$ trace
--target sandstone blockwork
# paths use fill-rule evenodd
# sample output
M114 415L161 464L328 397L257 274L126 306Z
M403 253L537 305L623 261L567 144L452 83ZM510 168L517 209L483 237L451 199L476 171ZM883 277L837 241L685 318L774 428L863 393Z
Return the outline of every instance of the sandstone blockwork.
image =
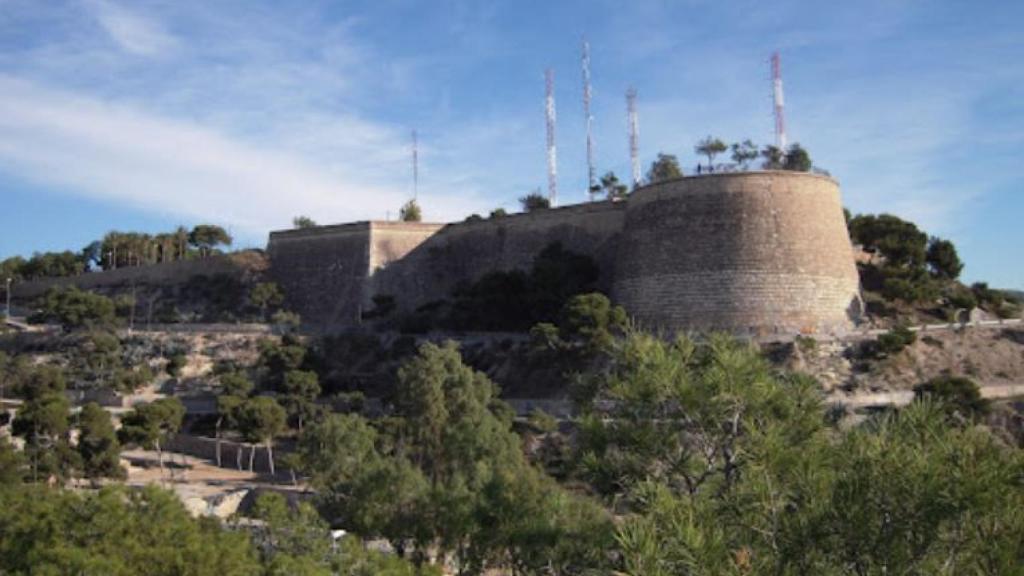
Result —
M860 313L859 279L843 214L838 185L830 178L813 174L777 172L750 172L685 178L639 189L630 199L612 292L613 298L627 309L641 326L664 331L692 330L696 331L721 330L754 335L843 332Z
M290 305L312 326L339 327L357 325L376 295L390 295L403 311L448 298L459 282L474 280L489 271L528 268L536 254L553 241L594 258L602 272L601 286L645 328L666 332L721 330L750 335L840 333L849 328L861 312L859 280L843 215L838 184L829 177L804 173L765 171L687 177L638 189L626 201L590 203L482 221L447 224L367 222L272 233L268 247L272 274L284 288Z

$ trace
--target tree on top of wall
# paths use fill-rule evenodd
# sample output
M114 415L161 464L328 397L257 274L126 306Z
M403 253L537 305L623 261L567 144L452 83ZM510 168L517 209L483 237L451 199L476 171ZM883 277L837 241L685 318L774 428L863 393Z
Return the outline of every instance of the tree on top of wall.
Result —
M406 222L422 222L422 211L415 199L411 199L406 204L401 207L399 214L399 220Z
M524 212L533 212L539 210L547 209L551 207L550 200L544 196L537 190L519 199L519 201L523 208Z
M646 179L649 184L680 178L684 175L676 156L669 154L659 153L656 160L652 164L647 173Z

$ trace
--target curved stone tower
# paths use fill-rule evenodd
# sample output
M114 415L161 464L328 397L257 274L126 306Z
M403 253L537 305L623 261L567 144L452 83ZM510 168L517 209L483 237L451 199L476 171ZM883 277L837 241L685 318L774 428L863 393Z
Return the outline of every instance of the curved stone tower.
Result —
M845 223L838 184L829 177L806 173L772 171L729 173L684 178L640 188L629 198L612 289L614 301L624 306L642 327L671 332L721 330L753 335L805 333L839 333L846 330L861 311L858 276Z

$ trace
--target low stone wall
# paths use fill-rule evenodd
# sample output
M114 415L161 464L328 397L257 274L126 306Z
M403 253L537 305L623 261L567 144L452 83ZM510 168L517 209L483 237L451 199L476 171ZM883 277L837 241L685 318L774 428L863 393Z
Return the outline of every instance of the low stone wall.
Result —
M29 300L39 297L52 287L72 285L84 290L108 289L128 287L133 284L142 285L172 285L184 283L197 276L207 276L226 275L240 277L260 273L268 267L268 262L261 251L250 250L224 255L217 255L206 258L120 268L115 270L91 272L72 277L50 278L14 283L12 287L12 298L22 301Z

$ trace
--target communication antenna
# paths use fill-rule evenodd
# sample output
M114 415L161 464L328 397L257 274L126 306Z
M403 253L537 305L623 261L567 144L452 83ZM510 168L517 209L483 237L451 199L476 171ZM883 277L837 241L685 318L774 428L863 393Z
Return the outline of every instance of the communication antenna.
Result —
M557 159L555 137L555 128L556 118L554 94L554 73L552 69L545 69L546 96L545 100L546 122L547 169L548 173L548 190L550 205L557 206Z
M583 102L586 130L586 152L588 183L587 190L591 201L595 199L596 190L595 169L593 155L593 145L592 132L593 116L591 113L591 96L590 47L588 42L585 37L582 44Z
M414 201L418 199L418 140L417 131L414 129L411 134L412 138L412 160L413 182L413 199Z
M781 150L785 150L787 143L784 112L783 85L781 75L781 68L779 52L775 51L771 58L771 63L775 127L776 146Z
M638 117L636 107L637 90L631 86L626 92L627 110L628 136L629 150L631 166L631 174L634 188L639 187L641 182L640 167L638 153Z

